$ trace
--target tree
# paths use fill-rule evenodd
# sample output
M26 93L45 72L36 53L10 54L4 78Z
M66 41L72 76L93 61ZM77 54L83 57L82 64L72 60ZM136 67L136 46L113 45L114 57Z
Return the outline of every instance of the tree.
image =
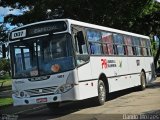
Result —
M7 27L6 29L5 24L1 24L0 27L0 44L3 44L6 40L7 42L7 35L8 37L7 32Z
M0 72L3 71L10 73L10 64L8 60L3 58L1 59L0 60Z
M148 36L152 34L152 36L160 34L160 3L156 2L154 1L156 0L93 0L39 0L13 0L15 1L9 0L1 0L1 1L0 5L4 7L9 6L13 8L23 9L27 8L30 10L26 12L21 16L6 16L5 18L5 22L12 20L11 23L13 24L17 24L21 23L26 24L30 23L44 20L49 19L65 18L69 18L78 20L95 24L101 25L118 29L124 30L141 34L145 35L149 35ZM50 14L46 14L46 12L49 8L52 12ZM155 62L156 62L159 57L155 57ZM156 56L159 56L159 52L158 52Z
M157 64L160 54L160 45L159 43L158 45L158 49L154 58L154 63L156 70L157 68ZM160 44L160 37L160 36L157 36L159 41Z
M47 19L46 18L46 11L49 9L53 10L52 11L52 17L50 18L70 18L87 22L115 28L129 31L133 31L130 29L134 24L137 20L137 18L144 15L148 13L149 11L145 10L153 6L154 2L153 1L155 0L117 0L93 0L95 1L89 0L57 0L41 0L33 1L29 0L25 1L19 0L15 0L14 2L9 0L2 0L2 6L10 6L14 8L25 8L27 5L30 9L30 11L21 16L15 18L12 23L15 24L22 22L25 24L43 20Z
M155 44L155 41L154 36L157 36L159 39L159 44L160 42L160 11L157 11L156 11L152 13L143 17L144 18L140 18L135 24L139 24L134 26L139 26L144 29L136 29L134 30L141 31L144 35L144 33L148 35L150 35L154 38L152 38L152 43ZM157 68L157 64L160 54L160 43L157 50L157 47L153 47L153 51L157 51L156 52L154 56L154 63L156 70ZM160 5L159 6L158 5L159 9L160 10Z

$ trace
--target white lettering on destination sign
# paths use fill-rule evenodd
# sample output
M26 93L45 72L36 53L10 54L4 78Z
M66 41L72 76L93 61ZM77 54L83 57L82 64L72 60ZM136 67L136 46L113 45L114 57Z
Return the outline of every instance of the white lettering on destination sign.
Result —
M20 38L25 37L26 37L26 30L22 30L18 31L12 32L12 37L11 35L12 39Z
M53 30L58 30L57 26L48 26L50 27L46 27L36 28L31 30L31 34L36 34L45 32L49 32Z

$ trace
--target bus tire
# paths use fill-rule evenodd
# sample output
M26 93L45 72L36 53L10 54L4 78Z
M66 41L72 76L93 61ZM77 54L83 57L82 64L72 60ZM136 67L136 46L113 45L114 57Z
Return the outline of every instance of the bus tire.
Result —
M49 110L53 111L58 110L58 109L60 106L60 102L56 102L52 103L47 103L47 108L48 106Z
M101 80L99 80L98 83L98 95L95 100L96 100L97 105L103 105L105 103L106 99L106 90L104 82Z
M146 80L145 73L143 72L141 72L140 78L141 86L140 84L140 89L141 91L145 89L146 87Z

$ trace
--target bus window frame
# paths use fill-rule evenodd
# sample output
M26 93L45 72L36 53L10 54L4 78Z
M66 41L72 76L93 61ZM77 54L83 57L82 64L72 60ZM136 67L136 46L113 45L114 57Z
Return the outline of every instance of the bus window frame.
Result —
M152 55L152 53L151 46L148 46L148 50L150 50L150 55L144 56L141 55L141 52L140 55L137 55L137 51L136 53L134 53L134 49L135 47L139 47L140 49L140 46L133 45L133 37L135 37L140 39L143 37L139 37L131 35L124 34L116 32L114 32L106 30L102 30L95 28L82 26L80 25L76 25L74 26L78 26L84 28L85 33L85 37L87 44L88 48L89 56L106 56L119 57L151 57ZM88 29L93 29L97 31L103 32L107 32L113 34L119 34L123 36L123 40L124 38L124 36L129 36L131 39L131 45L126 45L128 46L126 47L130 46L132 50L132 55L130 55L127 53L123 55L118 55L116 51L117 51L115 47L115 44L113 39L113 45L112 43L113 47L113 52L115 52L111 55L109 54L105 54L103 50L103 45L107 45L105 44L109 45L106 43L102 42L102 38L100 42L96 42L100 44L101 44L102 48L102 54L97 55L91 54L89 46L89 42L86 36L86 30ZM149 41L150 44L150 39L144 38L142 39L144 39L148 41ZM126 46L125 42L123 45L124 48ZM141 42L141 40L138 41ZM73 25L75 24L71 24ZM125 48L124 49L125 51Z
M74 56L76 67L80 67L90 62L90 53L88 47L89 49L88 45L89 46L86 36L85 27L77 25L71 24L70 27L71 27L71 31L72 43L73 48ZM76 37L76 33L78 32L81 31L82 31L84 39L84 41L86 45L87 54L81 54L77 53L78 47L77 49L78 45L75 43L78 43L78 41ZM87 59L84 63L78 64L77 60L78 56L80 58L86 57L83 59ZM81 29L79 30L74 27L78 27ZM77 32L74 32L73 29L77 31Z
M73 45L72 35L68 32L64 31L66 32L54 34L49 34L45 36L41 36L37 37L38 36L34 37L30 38L31 39L26 38L20 39L22 40L17 39L16 41L9 43L9 48L11 55L11 60L12 58L11 63L11 67L12 75L10 76L14 79L20 79L25 77L19 77L18 78L13 76L15 75L12 73L15 73L14 70L14 64L17 64L12 62L15 61L15 55L14 57L15 51L16 50L11 49L11 45L21 41L24 39L24 41L33 40L38 38L49 37L51 35L55 35L68 34L70 36L71 40L71 44L73 49L72 52L72 56L74 60L73 59L75 65L75 57ZM38 70L39 73L39 59L37 62ZM75 67L71 68L73 69L67 70L68 71L72 70L76 68L76 65L73 66ZM43 76L38 73L38 75L33 77L38 77ZM47 74L44 76L48 76L56 74L54 73L52 74ZM63 73L64 71L60 72L57 73ZM26 78L30 78L32 77L27 77ZM36 59L38 59L37 57Z

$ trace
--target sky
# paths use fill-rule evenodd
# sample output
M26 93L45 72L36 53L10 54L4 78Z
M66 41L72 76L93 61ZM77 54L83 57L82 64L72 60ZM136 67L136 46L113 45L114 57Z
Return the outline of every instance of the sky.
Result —
M0 22L3 22L4 18L3 20L3 17L9 14L18 15L22 15L24 11L23 11L19 9L13 9L10 7L4 7L6 8L0 7Z
M10 7L5 7L5 8L0 6L0 26L4 21L4 16L11 14L16 15L22 15L24 12L30 10L28 8L22 9L24 10L17 9L13 9ZM7 23L5 26L10 30L11 30L16 27L18 26L12 25L9 24L11 23Z

